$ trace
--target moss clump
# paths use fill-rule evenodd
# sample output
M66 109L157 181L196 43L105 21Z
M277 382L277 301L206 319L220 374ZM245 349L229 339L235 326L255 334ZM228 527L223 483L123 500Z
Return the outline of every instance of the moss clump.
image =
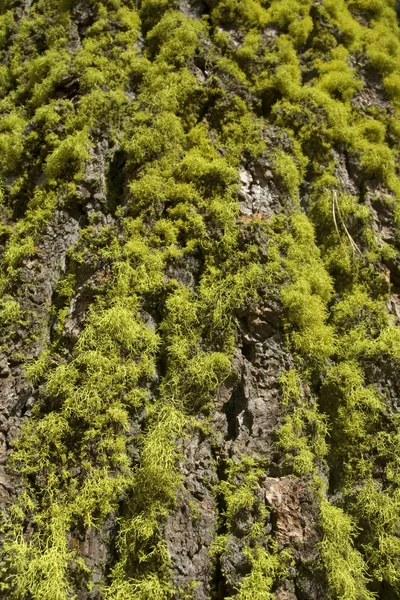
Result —
M324 533L324 537L320 545L321 558L327 570L329 583L333 591L338 599L359 599L372 600L376 596L367 590L368 580L366 574L367 568L361 554L353 547L352 540L356 533L354 524L349 516L345 515L341 509L333 506L324 499L321 504L320 523Z
M278 432L279 445L285 453L286 461L292 465L293 472L300 476L316 474L317 467L322 465L328 451L327 438L328 430L326 417L320 412L315 398L308 398L302 388L302 383L296 370L292 370L282 373L281 380L283 396L282 401L285 415L283 423Z
M284 264L292 281L282 289L281 298L287 312L288 325L291 329L290 338L297 351L315 360L323 360L329 357L334 351L335 345L333 328L326 324L327 314L326 305L332 293L332 282L322 263L319 251L315 244L313 228L311 224L305 216L296 212L291 219L292 235L285 240L286 244L284 245L286 256Z
M89 159L90 155L88 151L88 142L84 131L78 134L69 136L64 139L47 158L45 168L45 172L49 179L55 180L60 177L65 176L66 172L72 168L72 172L77 172L77 177L80 177L84 161Z
M287 574L287 569L291 563L291 556L290 551L280 549L275 540L266 534L268 519L268 514L259 485L259 480L263 475L265 466L261 462L245 456L237 462L229 461L227 465L226 480L220 483L219 490L226 508L223 517L226 524L227 533L214 541L213 556L219 556L225 553L229 554L229 537L237 519L242 519L246 516L252 516L241 550L242 554L249 564L249 573L244 577L237 590L235 597L241 600L247 600L251 596L257 598L274 598L273 590L277 585Z

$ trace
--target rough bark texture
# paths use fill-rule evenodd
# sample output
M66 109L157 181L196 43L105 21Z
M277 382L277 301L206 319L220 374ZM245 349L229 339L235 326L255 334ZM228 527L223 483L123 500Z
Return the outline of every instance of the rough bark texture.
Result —
M391 600L400 597L400 171L400 38L394 2L387 0L0 0L0 508L0 597L24 600L189 600L236 598L240 600Z

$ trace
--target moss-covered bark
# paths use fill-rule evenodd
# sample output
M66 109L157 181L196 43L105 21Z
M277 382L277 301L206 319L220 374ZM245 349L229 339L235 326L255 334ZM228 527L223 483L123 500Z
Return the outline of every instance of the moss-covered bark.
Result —
M0 0L0 325L1 333L0 382L0 494L1 518L0 587L2 598L49 600L102 598L108 600L189 598L387 600L400 598L400 385L400 235L400 36L393 0Z

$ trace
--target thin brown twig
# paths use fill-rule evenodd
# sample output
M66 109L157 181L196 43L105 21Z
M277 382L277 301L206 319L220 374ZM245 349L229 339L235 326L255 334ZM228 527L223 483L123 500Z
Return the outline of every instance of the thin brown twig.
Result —
M357 251L362 257L362 253L353 239L348 230L344 222L337 198L337 195L335 190L333 193L333 202L334 220L336 228L337 229L336 217L335 214L336 210L337 210L342 225L349 239L351 245L354 251Z
M336 192L333 192L332 197L333 199L332 204L332 208L333 218L336 230L340 241L341 241L341 238L339 230L337 223L336 216L335 202L336 198Z

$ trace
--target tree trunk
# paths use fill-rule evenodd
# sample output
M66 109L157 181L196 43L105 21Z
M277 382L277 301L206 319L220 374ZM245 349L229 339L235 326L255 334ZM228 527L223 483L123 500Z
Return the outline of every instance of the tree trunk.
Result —
M22 600L224 600L393 600L400 597L400 47L395 1L389 0L102 0L0 0L0 540L0 598Z

